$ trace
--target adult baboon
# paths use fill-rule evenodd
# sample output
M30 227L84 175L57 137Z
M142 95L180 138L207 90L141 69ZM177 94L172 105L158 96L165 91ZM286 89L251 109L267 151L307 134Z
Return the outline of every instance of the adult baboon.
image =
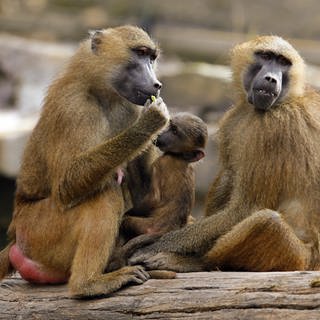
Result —
M13 268L17 269L24 279L34 282L55 283L68 281L72 296L92 296L111 293L129 282L142 283L150 276L139 266L127 267L105 274L103 274L113 250L124 212L131 208L139 196L143 196L148 186L141 184L148 181L150 166L156 155L150 143L169 120L168 110L160 97L145 110L137 105L143 105L151 95L156 95L161 86L155 75L153 66L158 54L158 48L145 32L137 27L125 26L92 32L90 39L83 42L64 72L51 86L47 95L40 119L32 134L25 151L17 184L14 216L8 232L12 243L0 253L0 280Z
M132 264L142 262L146 267L159 269L163 268L179 271L212 270L218 267L222 269L260 271L283 270L311 270L319 268L320 192L320 95L305 84L305 68L304 61L297 52L288 42L277 36L263 36L236 46L232 52L233 88L236 103L233 108L226 113L220 124L219 135L221 170L208 194L206 209L206 217L197 223L165 235L156 243L137 252L130 260Z

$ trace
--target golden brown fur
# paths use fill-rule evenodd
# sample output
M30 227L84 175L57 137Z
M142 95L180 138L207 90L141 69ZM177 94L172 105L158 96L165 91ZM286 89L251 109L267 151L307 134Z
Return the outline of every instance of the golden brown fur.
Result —
M207 139L207 126L200 118L188 113L178 113L171 118L169 127L160 134L157 139L157 143L159 147L164 153L153 162L151 169L151 178L150 189L142 201L126 213L121 228L121 242L143 234L156 235L156 237L135 237L123 246L120 245L119 249L115 251L111 264L111 269L116 269L127 264L127 259L135 250L167 232L177 229L194 222L191 212L194 203L195 191L195 179L193 163L204 157L204 150Z
M165 152L152 165L150 190L142 201L135 207L128 212L125 217L122 226L125 234L138 235L148 233L153 233L162 234L183 227L188 221L192 222L191 210L194 204L195 186L195 180L193 162L197 161L204 156L203 150L205 146L207 138L207 129L205 123L199 118L193 115L186 113L179 113L171 118L169 128L162 134L158 137L158 141L162 141L163 145L159 147ZM178 134L171 133L173 125Z
M130 211L125 217L122 226L125 234L138 235L146 233L158 233L162 234L175 229L183 227L187 222L188 217L191 213L194 202L195 183L194 170L187 162L181 159L173 157L169 155L163 155L152 165L151 182L151 189L137 209L134 208L134 212Z
M97 32L96 37L83 42L64 72L50 87L44 105L40 120L33 132L25 151L19 176L18 175L14 216L9 229L10 238L16 243L27 257L37 262L49 273L56 273L68 277L71 294L75 296L91 296L109 293L130 282L141 283L148 278L141 267L127 267L107 274L103 274L114 247L123 213L135 203L137 194L144 194L145 186L134 178L139 175L147 181L151 162L155 159L156 153L150 142L167 123L164 103L154 103L142 114L140 108L120 96L111 85L112 79L129 60L132 47L143 46L156 51L156 46L145 32L136 27L126 26ZM0 254L0 278L9 272L8 248ZM119 185L115 175L119 166L125 172L126 182ZM145 150L141 156L136 157Z
M227 268L265 271L270 270L290 270L318 268L320 263L317 241L318 233L317 229L320 225L318 214L320 207L319 194L320 150L317 138L320 132L320 97L314 90L305 86L305 77L304 62L294 49L282 39L277 37L263 37L238 46L233 50L231 63L234 73L234 88L238 94L236 98L238 102L224 117L220 124L219 137L221 162L223 166L220 177L226 173L228 182L212 187L208 194L206 216L218 213L212 206L212 201L221 187L225 187L231 198L226 202L229 206L235 201L233 208L239 207L243 215L247 211L252 213L251 217L246 219L223 237L218 240L216 246L207 253L207 259ZM292 63L290 74L289 91L286 99L269 112L258 114L246 100L245 92L241 85L240 76L249 64L254 51L266 48L288 57ZM265 208L276 210L279 214L269 211L253 212ZM263 250L263 260L258 252ZM231 171L233 177L229 177Z
M275 35L258 38L235 47L232 53L233 86L236 104L227 112L220 123L219 140L221 171L209 191L206 206L206 217L195 224L178 231L164 235L156 244L139 252L131 259L131 263L144 261L146 266L152 268L163 268L181 271L190 271L219 268L224 269L258 271L285 270L308 270L319 269L320 265L318 240L320 227L320 146L319 142L320 130L320 98L318 93L305 85L304 61L290 44ZM268 50L284 56L293 63L289 73L289 89L285 97L276 105L265 112L259 112L248 103L242 78L253 59L253 55L256 50Z

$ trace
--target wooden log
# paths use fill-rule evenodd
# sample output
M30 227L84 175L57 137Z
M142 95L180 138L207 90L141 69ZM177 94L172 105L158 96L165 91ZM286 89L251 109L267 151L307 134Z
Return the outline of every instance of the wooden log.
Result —
M178 274L176 279L168 280L150 280L142 285L128 287L105 298L85 300L77 300L71 299L65 285L51 286L35 285L29 284L17 277L4 280L0 285L0 319L114 319L118 320L127 319L235 319L243 320L254 319L320 320L320 288L310 288L310 282L316 277L320 277L320 272L281 272L259 273L233 272L216 272L209 272Z

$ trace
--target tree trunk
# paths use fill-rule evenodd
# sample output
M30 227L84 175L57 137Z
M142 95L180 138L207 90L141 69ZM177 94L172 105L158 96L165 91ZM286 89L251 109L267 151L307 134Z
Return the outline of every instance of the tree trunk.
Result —
M298 319L305 320L320 319L320 288L310 286L310 282L315 278L320 276L320 272L281 272L259 273L237 272L220 272L209 272L178 274L176 279L168 280L150 280L139 286L132 286L119 291L107 297L87 300L75 300L70 298L65 285L52 286L34 285L29 284L17 277L4 280L0 285L0 319L110 319L114 320L131 319L240 319L246 320L257 319L294 320Z

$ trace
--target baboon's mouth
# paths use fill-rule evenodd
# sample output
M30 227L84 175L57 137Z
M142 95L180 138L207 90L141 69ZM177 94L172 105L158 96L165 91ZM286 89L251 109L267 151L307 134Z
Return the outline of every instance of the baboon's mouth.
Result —
M137 89L135 92L134 97L132 100L132 102L139 105L144 106L148 99L150 99L151 95L151 94L148 93Z
M148 97L152 96L140 90L138 90L137 93L138 97L147 97L150 96Z
M146 92L148 91L137 90L137 95L140 100L142 98L148 100L146 99L151 99L151 96L155 96L157 94L157 90L155 91L150 91Z
M276 101L278 97L278 93L272 90L268 90L263 88L255 88L257 89L253 89L251 93L248 97L248 99L249 103L253 104L256 109L264 111L268 110L271 106L273 106Z
M255 94L261 95L274 97L274 98L278 95L274 92L265 90L266 89L256 89L255 92Z

